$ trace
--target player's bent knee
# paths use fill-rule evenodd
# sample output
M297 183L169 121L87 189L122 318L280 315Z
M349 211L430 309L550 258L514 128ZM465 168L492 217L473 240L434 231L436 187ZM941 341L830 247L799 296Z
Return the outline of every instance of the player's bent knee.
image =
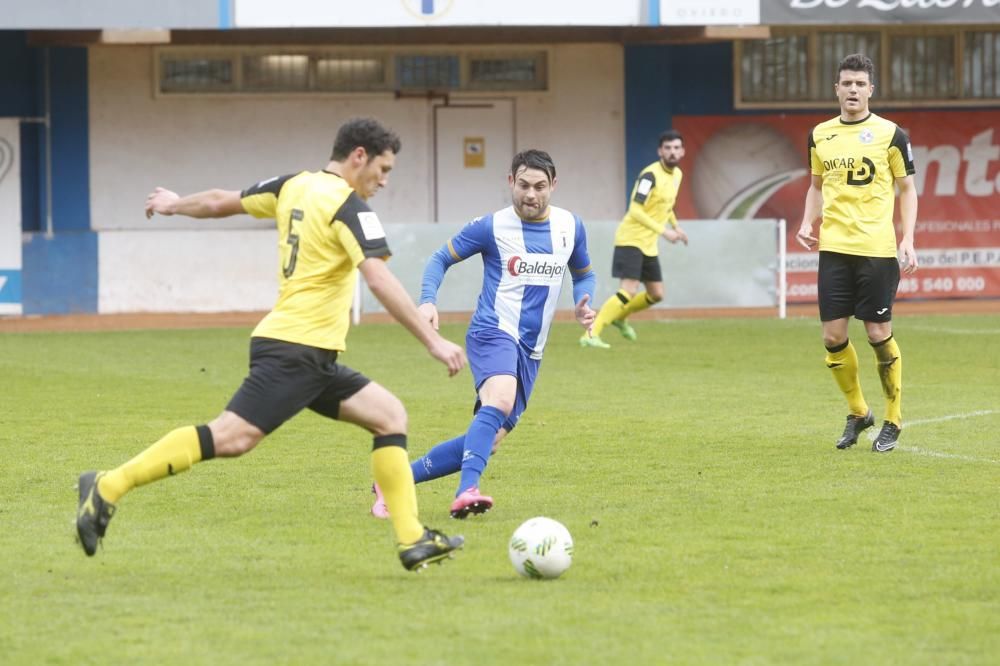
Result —
M483 401L483 405L492 407L503 413L505 416L509 416L513 409L515 400L513 398L499 397L493 397L490 401Z
M237 416L238 421L225 420L220 424L220 418L210 424L214 443L214 450L216 457L237 457L252 450L262 440L265 435L260 429Z
M372 434L379 436L407 432L408 424L408 416L404 404L395 396L387 391L387 397L379 402L378 416L371 425Z
M833 334L824 334L823 339L824 348L833 349L844 345L847 341L847 337Z

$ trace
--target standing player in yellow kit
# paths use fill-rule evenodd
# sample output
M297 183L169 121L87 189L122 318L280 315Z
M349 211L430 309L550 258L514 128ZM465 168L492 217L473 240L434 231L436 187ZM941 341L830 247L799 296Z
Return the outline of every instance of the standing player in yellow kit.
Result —
M870 112L868 102L874 91L874 65L867 56L854 53L840 62L835 87L841 114L814 127L808 141L812 181L806 196L803 219L796 239L809 250L819 245L818 292L823 341L827 351L825 360L848 404L847 424L835 447L845 450L856 443L860 433L874 424L874 417L863 395L859 380L857 354L847 335L851 315L862 321L875 355L885 401L884 423L871 448L878 453L895 449L902 428L901 409L902 360L900 350L893 336L892 309L900 277L900 261L906 274L918 269L914 238L918 204L910 138L894 123ZM901 236L897 250L893 214L897 186L900 200ZM815 219L822 217L818 238L813 229Z

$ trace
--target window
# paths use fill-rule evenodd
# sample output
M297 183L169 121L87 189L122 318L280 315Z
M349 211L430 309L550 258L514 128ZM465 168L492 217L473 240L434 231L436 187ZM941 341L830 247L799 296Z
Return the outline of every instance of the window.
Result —
M287 92L308 90L310 59L308 55L277 54L245 56L242 61L243 69L243 89L250 91L282 91Z
M384 58L376 57L345 57L329 56L316 59L316 89L326 91L359 91L385 89L386 77Z
M234 81L232 61L227 59L185 58L181 59L173 58L164 58L161 62L160 85L162 91L167 92L184 90L189 91L215 92L232 89Z
M792 36L749 42L745 45L741 66L744 101L764 101L777 99L790 100L808 100L807 54L805 37Z
M984 32L968 32L964 41L963 66L963 96L967 98L990 99L1000 98L1000 32Z
M891 37L890 45L891 61L889 86L882 85L891 99L950 99L957 96L954 62L955 37L951 35L899 35Z
M1000 104L1000 31L929 27L916 30L910 27L840 31L828 28L806 28L774 27L771 39L738 41L735 51L736 67L735 104L737 108L826 108L834 101L833 86L839 61L850 53L863 53L871 57L876 67L875 82L881 101L898 106L931 106L945 102L957 102L967 106Z
M401 89L444 90L455 89L459 87L460 62L458 57L453 55L402 55L396 57L397 80Z
M443 53L415 52L393 53L390 49L340 50L268 47L249 47L241 49L222 47L163 47L158 50L158 94L250 93L259 94L408 92L486 90L543 90L547 88L546 55L544 51L514 54L480 51Z
M544 52L523 56L505 57L501 55L491 56L478 56L474 55L469 57L469 87L479 89L540 89L545 87L545 73L546 61Z

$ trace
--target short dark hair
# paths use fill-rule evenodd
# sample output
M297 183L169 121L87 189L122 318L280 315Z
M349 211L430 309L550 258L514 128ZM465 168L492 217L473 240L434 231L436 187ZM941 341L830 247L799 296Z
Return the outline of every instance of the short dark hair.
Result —
M837 73L837 77L838 83L840 73L846 70L856 72L864 71L868 73L870 83L874 83L875 77L875 71L873 62L867 55L860 54L852 54L845 57L839 62Z
M402 145L397 134L385 127L376 119L368 117L359 117L348 120L339 128L334 142L331 159L338 161L344 160L356 147L363 147L368 154L368 161L390 149L393 154L399 153Z
M683 137L680 132L674 129L669 129L662 132L659 138L658 147L663 145L663 143L671 141L678 140L683 144Z
M510 172L511 176L516 176L521 167L541 170L546 173L550 182L554 181L556 176L556 169L553 161L548 153L540 150L533 149L529 149L517 153L512 160Z

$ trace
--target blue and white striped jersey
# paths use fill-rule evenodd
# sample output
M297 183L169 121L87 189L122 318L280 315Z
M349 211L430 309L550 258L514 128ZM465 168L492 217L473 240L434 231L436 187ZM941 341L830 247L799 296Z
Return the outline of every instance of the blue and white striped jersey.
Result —
M586 293L593 300L595 279L587 249L586 234L582 221L570 211L550 205L549 220L538 222L522 221L512 206L471 221L430 258L423 277L421 302L435 302L438 289L447 268L476 254L482 255L484 267L482 290L468 330L499 329L509 334L537 359L541 358L567 269L572 277L575 303Z

